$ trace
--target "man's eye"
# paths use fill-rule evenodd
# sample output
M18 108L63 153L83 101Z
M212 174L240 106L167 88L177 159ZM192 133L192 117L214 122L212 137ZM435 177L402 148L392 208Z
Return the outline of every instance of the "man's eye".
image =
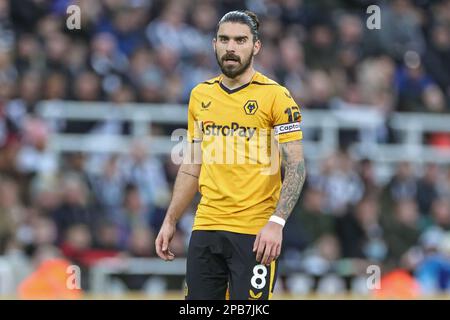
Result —
M239 39L238 38L237 43L241 44L245 43L245 39Z

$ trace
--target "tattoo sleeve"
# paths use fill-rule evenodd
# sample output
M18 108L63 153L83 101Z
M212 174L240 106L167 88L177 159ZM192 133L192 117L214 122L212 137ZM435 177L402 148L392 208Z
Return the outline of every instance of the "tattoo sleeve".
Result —
M305 164L303 154L303 148L300 140L298 140L280 144L280 147L282 159L282 165L285 171L284 178L279 200L274 215L278 216L286 220L288 218L297 202L303 186L306 177Z

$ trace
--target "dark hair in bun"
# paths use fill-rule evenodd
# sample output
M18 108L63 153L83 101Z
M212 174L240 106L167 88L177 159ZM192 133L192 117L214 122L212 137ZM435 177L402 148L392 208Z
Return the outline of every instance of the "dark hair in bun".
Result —
M219 27L222 23L228 22L232 22L246 24L250 29L253 35L253 42L259 40L259 21L257 15L250 11L247 10L243 11L232 11L227 13L222 17L217 26L216 33Z

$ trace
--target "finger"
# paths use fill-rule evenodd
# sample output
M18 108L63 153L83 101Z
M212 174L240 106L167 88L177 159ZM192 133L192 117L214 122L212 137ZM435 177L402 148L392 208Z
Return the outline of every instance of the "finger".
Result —
M174 260L175 256L171 251L168 251L167 256L166 254L167 260L171 261Z
M169 240L168 242L168 237L164 236L163 235L162 247L162 251L166 254L168 250Z
M262 257L264 253L265 243L265 242L260 240L258 246L256 257L257 262L261 262Z
M272 254L271 256L271 252L270 250L267 254L266 252L266 257L267 257L265 261L264 265L269 266L273 258Z
M161 234L158 236L157 243L157 248L156 248L158 256L165 261L170 260L170 261L174 259L174 254L171 252L170 251L168 247L169 243L168 238Z
M260 233L258 233L255 240L253 247L253 251L254 253L257 249L259 244L260 238Z
M263 252L263 256L261 260L261 264L264 264L264 266L267 262L267 260L270 254L271 247L270 243L266 242L265 245L264 251Z
M281 245L279 245L277 246L276 255L277 260L278 258L281 254Z
M266 265L267 265L270 255L272 245L268 243L267 243L265 247L263 258L261 262L261 264Z
M273 245L271 249L271 250L268 262L266 263L269 265L275 260L277 256L276 257L277 251L277 245Z
M155 245L157 254L160 258L164 259L164 256L162 252L162 238L158 235L157 239L155 241Z

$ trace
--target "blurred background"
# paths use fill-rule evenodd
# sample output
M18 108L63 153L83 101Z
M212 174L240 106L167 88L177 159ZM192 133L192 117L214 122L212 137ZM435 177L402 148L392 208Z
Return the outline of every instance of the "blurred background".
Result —
M302 121L308 177L300 199L285 228L275 299L336 297L383 298L449 297L450 287L450 0L337 1L313 0L171 0L0 0L0 296L12 298L130 297L183 299L184 259L196 206L194 202L179 224L171 248L178 258L169 264L155 258L154 240L167 208L178 167L171 159L171 150L179 141L170 137L174 129L186 128L189 93L196 84L219 74L211 44L217 22L228 10L249 9L260 15L262 50L256 59L255 68L288 88L302 109ZM68 30L66 8L72 4L80 6L81 30ZM380 6L381 30L366 28L368 5ZM67 266L78 265L80 273L68 273Z

